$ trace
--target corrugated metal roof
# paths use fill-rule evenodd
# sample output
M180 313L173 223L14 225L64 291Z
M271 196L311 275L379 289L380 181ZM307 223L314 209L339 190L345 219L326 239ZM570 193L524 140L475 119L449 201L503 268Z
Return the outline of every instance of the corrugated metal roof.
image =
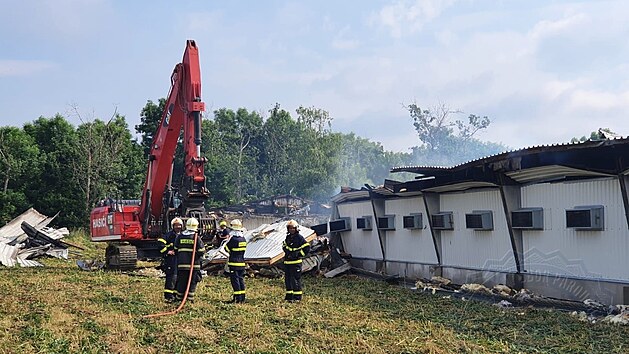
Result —
M335 203L339 203L345 201L345 200L362 199L368 199L369 197L369 191L365 190L356 190L358 191L342 192L336 195L331 198L331 201Z
M550 180L548 179L561 178L567 176L613 176L613 175L579 169L557 165L551 165L547 166L543 166L519 170L505 173L507 176L518 182L523 183L545 179Z
M31 208L26 211L12 220L0 229L0 242L9 242L18 237L25 234L21 228L22 221L25 221L36 228L40 228L49 224L55 217L48 217L38 212L36 209Z
M15 266L16 262L16 257L18 250L18 248L14 246L9 245L5 243L0 243L0 263L5 266L7 267L11 267Z
M29 237L23 230L21 226L24 222L32 226L36 229L53 239L58 240L69 234L68 228L55 229L46 226L57 216L48 217L31 208L12 220L0 229L0 263L5 266L9 267L13 267L18 264L23 267L44 266L40 263L28 258L40 256L46 254L55 257L67 259L68 253L68 249L54 248L50 244L38 247L20 248L20 244L14 246L10 244L25 242Z
M503 158L532 154L542 152L561 151L576 148L580 148L593 147L602 145L625 144L629 141L629 137L618 137L605 140L591 140L575 142L549 144L543 145L537 145L508 151L471 160L455 165L449 167L439 166L424 166L420 165L395 167L391 169L391 172L414 172L419 169L426 171L438 172L455 169L470 164L470 165L493 160L499 160Z
M422 191L434 192L438 192L459 191L474 188L493 187L497 187L497 185L493 183L488 182L474 181L465 182L446 185L428 188L427 188Z
M282 244L286 237L286 227L287 221L271 224L272 225L265 224L255 229L244 232L244 236L248 243L245 253L245 261L270 260L279 256L283 255ZM210 259L216 260L219 259L226 259L227 255L222 245L219 249L209 251L207 255ZM300 226L299 230L300 234L307 238L314 234L313 230L304 226Z

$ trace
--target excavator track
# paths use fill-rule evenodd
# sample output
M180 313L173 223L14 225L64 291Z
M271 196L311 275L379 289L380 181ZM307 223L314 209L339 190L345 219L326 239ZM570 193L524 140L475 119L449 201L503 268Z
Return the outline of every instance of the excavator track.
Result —
M135 269L137 262L137 251L136 247L132 245L128 245L114 244L113 243L108 245L105 253L106 261L106 269L123 270L130 270Z

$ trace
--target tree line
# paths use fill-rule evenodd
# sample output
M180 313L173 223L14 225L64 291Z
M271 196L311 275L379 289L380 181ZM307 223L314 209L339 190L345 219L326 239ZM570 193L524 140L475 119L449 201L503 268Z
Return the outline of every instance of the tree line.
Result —
M410 165L450 165L506 150L504 145L479 141L473 137L476 132L489 127L490 119L470 114L466 121L452 120L461 112L449 110L445 105L423 110L414 103L407 107L419 140L409 153L386 151L382 145L351 133L333 132L331 116L324 109L313 107L299 107L293 115L276 103L268 112L222 108L206 115L202 122L202 153L208 161L204 169L212 196L206 207L221 207L280 194L289 194L324 202L339 191L339 186L381 185L385 178L402 179L408 176L391 176L389 171L393 166ZM83 227L87 225L90 211L98 201L107 196L123 199L139 199L144 181L150 147L165 105L163 97L156 102L149 100L141 111L139 123L132 134L125 117L116 112L107 120L100 119L84 120L76 127L60 114L50 117L41 117L20 127L0 126L0 226L28 208L33 207L47 215L59 214L55 222L66 227ZM181 178L183 153L181 143L175 155L174 182Z

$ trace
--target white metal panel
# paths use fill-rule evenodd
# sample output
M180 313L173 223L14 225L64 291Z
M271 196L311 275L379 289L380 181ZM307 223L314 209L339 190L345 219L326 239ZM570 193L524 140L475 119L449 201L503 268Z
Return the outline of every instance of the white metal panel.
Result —
M523 207L544 207L544 231L523 231L524 259L524 269L531 272L600 279L629 281L629 232L625 216L619 181L615 177L595 180L539 184L523 187L521 191ZM566 228L565 210L584 205L604 205L604 231L578 231Z
M437 264L437 259L435 249L427 218L423 197L419 196L410 198L385 200L385 213L388 215L395 215L395 230L387 230L385 236L385 252L387 260L415 262ZM403 216L412 214L410 213L422 213L422 222L425 229L405 229L403 226Z
M244 257L246 261L265 260L274 258L283 253L282 246L287 234L286 227L288 221L281 221L281 222L270 224L264 224L252 230L245 230L242 235L248 243L245 252ZM228 255L224 249L226 242L217 249L209 251L207 256L211 259L226 259ZM299 233L307 239L314 234L313 230L304 226L299 226Z
M340 217L349 217L352 227L351 231L342 232L341 235L345 251L355 257L360 257L376 259L383 259L378 233L375 216L373 216L373 209L370 201L355 202L338 204L339 214ZM364 216L372 216L374 221L373 230L356 229L356 219Z
M502 202L499 190L491 189L492 190L472 191L460 193L445 194L440 196L440 205L441 211L453 211L454 231L441 230L442 258L443 265L460 266L486 270L509 271L515 271L516 267ZM493 216L494 231L478 231L465 228L465 214L474 210L492 210Z
M48 225L54 217L48 217L38 212L37 210L31 208L26 211L9 222L0 229L0 242L10 242L20 236L25 234L21 227L22 222L26 221L29 224L36 228L39 228Z

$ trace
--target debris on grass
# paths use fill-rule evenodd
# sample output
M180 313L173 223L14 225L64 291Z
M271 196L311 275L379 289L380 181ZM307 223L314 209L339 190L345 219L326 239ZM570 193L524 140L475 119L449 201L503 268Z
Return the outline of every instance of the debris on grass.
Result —
M87 271L96 271L101 270L105 268L105 262L100 261L96 260L77 260L76 263L78 267L82 270Z
M264 224L253 230L245 231L244 236L248 243L244 257L247 264L247 274L250 278L259 276L273 278L284 276L282 262L284 255L282 248L286 235L286 221L279 221L272 224ZM300 225L300 232L310 244L310 253L303 259L302 268L302 273L311 272L318 275L328 273L332 268L329 243L327 237L319 236L311 229ZM224 265L228 257L227 253L224 248L226 240L219 247L207 251L202 261L202 267L208 274L223 275L225 271ZM338 270L338 274L344 273L346 267L351 267L346 261L340 264L345 268Z
M17 265L24 267L44 266L34 259L45 256L66 259L68 258L68 246L73 246L78 247L61 239L70 234L67 228L56 229L46 226L57 216L51 217L46 216L31 208L12 220L0 229L0 263L7 267L13 267Z

